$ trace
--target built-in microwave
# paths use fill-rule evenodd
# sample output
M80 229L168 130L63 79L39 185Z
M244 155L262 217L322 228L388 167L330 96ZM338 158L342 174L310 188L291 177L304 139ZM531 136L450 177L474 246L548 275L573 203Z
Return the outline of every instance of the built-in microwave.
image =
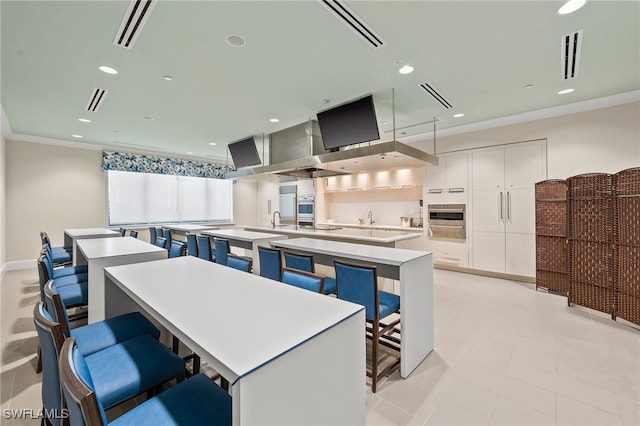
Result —
M443 239L466 240L466 217L465 212L466 208L465 204L430 204L428 207L428 233L430 238L437 239Z
M305 226L314 227L315 223L315 195L299 195L297 203L297 218L299 226Z

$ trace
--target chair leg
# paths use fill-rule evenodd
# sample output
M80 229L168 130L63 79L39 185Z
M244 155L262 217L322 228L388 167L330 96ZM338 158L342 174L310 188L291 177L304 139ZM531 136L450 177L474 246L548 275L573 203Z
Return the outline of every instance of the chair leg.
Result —
M376 393L377 385L378 373L377 375L378 367L378 343L379 335L378 337L379 329L379 325L376 320L373 325L372 336L372 392Z
M36 373L41 373L42 371L42 361L41 350L40 346L38 346L37 355L37 360Z

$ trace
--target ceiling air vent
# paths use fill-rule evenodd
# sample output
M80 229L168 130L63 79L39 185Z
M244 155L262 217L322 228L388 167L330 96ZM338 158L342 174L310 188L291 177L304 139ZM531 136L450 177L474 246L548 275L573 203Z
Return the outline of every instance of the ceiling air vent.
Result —
M94 88L91 94L88 102L86 106L87 111L95 112L101 105L108 91L104 89L98 88Z
M158 0L132 0L129 4L128 8L117 32L113 42L116 45L124 48L131 49L145 24L151 12Z
M569 80L577 77L579 65L583 31L581 30L576 32L562 36L561 41L561 66L562 80Z
M451 104L440 94L427 83L423 83L419 86L437 101L446 109L450 109L454 106Z
M328 10L353 32L375 49L382 47L386 44L361 18L341 1L337 0L319 0L326 9Z

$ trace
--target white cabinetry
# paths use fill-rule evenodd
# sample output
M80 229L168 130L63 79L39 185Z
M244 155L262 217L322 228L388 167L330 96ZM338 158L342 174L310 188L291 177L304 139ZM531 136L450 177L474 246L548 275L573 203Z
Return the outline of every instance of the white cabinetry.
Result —
M476 151L471 154L472 184L472 268L477 269L531 277L535 276L535 203L534 184L546 177L545 146L543 140L511 145L504 148Z
M439 156L439 166L427 166L427 194L453 193L465 192L467 187L467 154L456 154L458 155Z

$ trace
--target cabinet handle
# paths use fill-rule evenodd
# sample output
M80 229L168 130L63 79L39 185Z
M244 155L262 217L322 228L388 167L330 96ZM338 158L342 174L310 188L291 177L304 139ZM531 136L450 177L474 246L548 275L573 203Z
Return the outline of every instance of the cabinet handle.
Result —
M450 193L460 193L464 192L464 188L449 188L448 191Z
M507 220L511 221L511 206L510 195L510 191L507 191Z
M432 194L436 194L436 193L438 194L443 192L443 190L439 188L437 189L430 189L429 188L428 193Z
M503 208L503 193L504 192L500 191L500 197L499 201L500 211L500 220L502 220L504 219Z

